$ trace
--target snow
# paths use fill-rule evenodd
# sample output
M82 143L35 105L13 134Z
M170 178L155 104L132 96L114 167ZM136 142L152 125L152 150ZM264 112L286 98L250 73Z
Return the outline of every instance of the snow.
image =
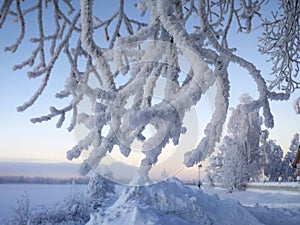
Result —
M64 185L58 184L60 185L52 184L51 185L45 184L0 184L0 224L2 225L1 220L6 218L12 215L17 204L17 200L25 193L27 193L29 197L30 203L30 209L37 209L43 206L48 206L54 204L63 200L66 196L72 192L85 192L88 186L84 185Z
M249 211L240 204L230 200L221 200L216 196L210 196L201 191L194 189L188 187L175 178L152 185L131 187L125 188L119 199L103 213L96 213L92 214L88 225L101 224L121 224L130 224L134 225L141 224L200 224L198 225L207 224L236 224L240 221L243 221L243 224L261 224Z
M84 150L92 149L87 159L82 163L81 173L86 174L97 166L106 155L112 151L114 146L118 146L122 154L127 158L131 151L131 145L135 139L144 139L141 151L146 156L141 162L139 171L140 177L135 180L135 185L142 184L147 186L127 186L115 202L92 213L88 224L148 224L252 224L274 223L274 217L279 224L288 219L291 224L296 223L300 214L298 208L288 209L270 209L269 206L281 206L285 203L280 201L278 205L258 205L256 199L248 205L233 195L229 198L220 199L221 193L210 195L200 190L190 188L174 178L155 184L148 185L148 174L152 166L156 164L167 143L172 140L174 145L178 144L183 130L182 121L187 111L200 100L203 95L215 84L217 89L214 112L204 131L205 135L196 148L186 153L184 163L190 167L210 156L221 137L229 106L229 84L228 67L230 63L236 63L252 76L257 86L259 98L247 106L258 110L262 107L265 126L271 129L274 125L274 119L270 107L269 100L287 100L288 94L270 92L260 70L251 62L237 56L227 44L227 33L232 22L230 12L235 11L235 16L239 26L241 21L245 19L246 30L250 33L253 14L259 14L260 6L256 3L250 7L241 5L240 9L226 10L217 14L221 20L229 16L228 24L221 28L221 21L212 26L213 19L208 22L207 17L215 12L201 0L197 9L191 1L191 8L195 8L200 22L200 31L207 42L200 44L192 37L198 33L189 33L182 13L175 11L183 8L179 1L166 0L148 1L136 5L138 9L143 11L149 8L151 16L151 23L138 32L133 31L131 23L142 25L138 22L129 20L124 12L124 1L120 1L118 13L113 15L104 27L106 33L110 23L116 18L110 39L109 50L117 44L118 48L113 52L100 48L95 41L96 31L94 24L94 1L81 0L79 12L70 20L65 20L63 12L59 17L64 19L67 25L66 31L59 27L59 23L55 24L58 31L63 31L61 42L50 49L50 60L45 60L44 43L47 39L41 31L39 39L33 39L41 44L30 58L31 63L27 60L15 68L20 69L27 65L34 68L27 73L31 79L44 75L41 84L30 100L18 107L18 111L23 111L34 104L47 85L53 68L63 49L68 53L73 48L74 55L70 57L72 78L67 78L63 92L58 96L63 97L69 93L73 96L71 103L62 109L50 108L50 114L32 119L33 123L47 121L59 115L57 127L61 127L68 112L73 110L73 117L70 129L81 122L90 132L74 147L67 154L68 159L78 158ZM162 100L159 104L151 103L157 79L153 76L167 78L167 83ZM186 58L190 65L189 77L180 88L178 79L181 69L178 62L179 51ZM94 107L91 115L77 115L77 106L86 96ZM25 23L23 17L24 12L18 8L22 31L15 45L5 49L14 52L23 40ZM122 87L117 88L116 75L130 73L130 80ZM71 44L73 33L80 22L79 43L75 50ZM143 137L142 132L149 124L157 130L155 135L147 139ZM251 147L249 143L258 144L258 132L248 132L244 136L250 137L246 144ZM138 52L141 56L130 60L126 53L136 49L137 45L141 46ZM100 86L92 89L88 77L94 73ZM120 35L123 21L130 34ZM126 109L129 97L134 97L134 103L130 109ZM76 63L87 62L87 66L81 71ZM41 13L38 14L39 29L43 30ZM36 55L40 55L41 65L34 63ZM275 146L274 152L282 158L281 150ZM299 113L299 98L295 103L295 111ZM3 11L10 10L10 4L3 6ZM274 68L284 57L279 55ZM107 135L103 136L105 125L109 130ZM235 164L238 172L244 169ZM276 197L264 195L268 200ZM115 64L118 71L112 71ZM7 16L5 11L2 24ZM241 123L240 128L248 128ZM167 65L167 69L162 67L163 63ZM279 79L278 85L285 79ZM135 41L140 43L128 45ZM265 54L267 49L260 50ZM57 16L57 9L53 15ZM288 83L294 81L289 78ZM233 176L229 174L226 179ZM109 51L108 55L102 54ZM280 68L285 72L285 67ZM170 64L177 68L171 68ZM54 39L59 37L55 34ZM239 131L237 137L241 136Z
M298 191L300 191L300 184L297 182L272 182L268 181L270 182L252 182L247 184L248 187L260 187L260 189L263 189L265 187L269 187L267 188L273 187L280 190L281 189L288 189L289 187L292 188L297 188L298 186Z
M210 195L218 195L220 199L231 199L240 203L245 206L247 210L253 214L261 223L266 224L278 225L289 224L293 225L299 224L300 214L300 189L297 191L285 191L284 189L288 187L294 187L298 185L298 188L300 188L300 184L293 182L281 184L277 182L257 183L259 182L246 185L258 188L240 192L234 192L230 194L224 189L220 188L210 189L212 188L204 188L204 192ZM276 190L272 190L269 188L276 188ZM263 188L268 188L267 190Z
M239 202L245 206L257 207L255 206L265 206L271 208L300 208L300 192L290 191L281 190L278 184L272 182L270 187L277 187L277 190L263 189L267 187L262 185L258 185L255 187L262 187L260 188L252 189L248 189L245 193L244 191L236 192L229 194L227 190L220 188L204 188L204 192L210 195L216 194L222 199L227 199L229 198ZM247 183L247 187L249 186ZM289 185L292 186L294 185ZM300 189L300 184L299 187Z
M139 224L224 224L283 224L288 221L291 224L297 224L300 217L300 195L297 193L289 194L285 193L280 199L281 194L275 193L259 193L255 191L237 192L230 194L221 189L206 189L203 191L185 185L175 178L170 179L153 185L140 187L128 187L124 189L119 199L112 205L107 210L92 214L88 225L101 224L130 224L132 225ZM279 208L269 208L265 205L258 205L257 202L262 203L266 203L279 202L270 206L278 206ZM292 202L285 208L280 208L285 202ZM270 219L277 218L276 222ZM286 195L289 198L285 199ZM281 215L285 216L283 219Z
M229 193L224 189L220 188L212 188L204 187L201 191L196 186L188 186L184 184L176 178L172 178L162 182L146 186L125 186L117 185L116 189L116 193L119 198L113 203L91 214L88 225L95 224L120 224L124 225L157 224L179 224L183 225L198 224L220 224L224 225L229 224L264 224L281 225L285 224L294 225L299 224L300 212L300 193L296 191L285 191L278 188L283 187L299 185L297 182L279 184L278 182L270 183L270 187L275 187L279 190L265 190L262 188L267 188L267 183L253 183L257 189L252 189L245 191ZM27 189L30 198L30 202L32 209L36 209L43 204L51 205L58 201L63 200L66 195L75 188L79 191L86 192L87 186L83 185L78 186L66 185L0 185L0 197L1 199L0 220L9 215L9 211L15 206L17 198Z

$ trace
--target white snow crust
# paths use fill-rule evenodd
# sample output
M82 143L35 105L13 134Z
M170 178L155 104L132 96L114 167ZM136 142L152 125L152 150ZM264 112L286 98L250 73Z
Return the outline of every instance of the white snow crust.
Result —
M233 200L220 200L217 195L210 196L201 190L193 189L185 185L175 177L170 179L156 184L145 186L137 186L125 188L119 199L111 206L107 210L91 214L91 218L87 225L105 224L110 225L121 225L160 224L176 224L187 225L196 224L200 225L213 224L219 224L226 225L239 224L248 225L253 224L257 225L262 224L244 207L239 203Z

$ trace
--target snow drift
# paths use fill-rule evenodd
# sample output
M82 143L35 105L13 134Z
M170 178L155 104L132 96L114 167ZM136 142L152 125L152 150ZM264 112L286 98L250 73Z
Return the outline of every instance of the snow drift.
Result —
M224 224L222 225L243 224L245 225L250 224L261 224L247 209L240 204L232 200L220 200L218 195L210 196L202 191L188 187L176 178L172 178L162 182L147 186L134 186L125 188L118 200L111 206L108 209L91 214L91 218L87 225L106 224L121 225L128 224L132 225L149 224L179 224L183 225L196 224L202 225L211 224Z

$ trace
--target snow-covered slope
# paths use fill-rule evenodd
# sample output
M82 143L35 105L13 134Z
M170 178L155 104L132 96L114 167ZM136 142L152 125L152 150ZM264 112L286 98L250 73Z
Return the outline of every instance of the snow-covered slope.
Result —
M196 224L200 225L209 224L219 224L226 225L239 224L248 225L253 224L257 225L261 224L247 209L240 204L232 200L220 200L216 195L212 196L204 193L200 190L192 189L188 187L175 178L174 178L155 184L147 186L141 186L129 187L125 189L118 200L104 212L92 213L89 225L103 224L124 225L157 224L179 224L183 225Z

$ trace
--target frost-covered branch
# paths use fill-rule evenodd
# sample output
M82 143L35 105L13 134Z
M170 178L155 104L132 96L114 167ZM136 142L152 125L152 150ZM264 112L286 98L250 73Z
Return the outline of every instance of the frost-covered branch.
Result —
M33 78L41 77L42 81L38 89L29 100L19 107L17 111L23 111L34 104L45 89L52 74L61 59L65 58L69 65L69 74L63 74L66 78L64 89L55 94L56 98L70 100L64 107L51 106L49 114L32 119L32 122L42 122L58 117L57 127L61 127L67 115L71 116L71 123L68 129L72 130L78 125L84 126L89 132L66 154L69 160L80 157L85 150L89 153L81 168L81 173L85 174L98 165L111 151L118 151L127 158L132 152L132 146L135 141L142 142L141 152L145 157L141 160L139 173L147 182L150 169L158 162L158 158L170 141L175 145L180 144L180 138L185 132L183 121L188 111L200 101L205 93L213 86L217 88L215 99L214 111L208 124L203 128L205 135L195 148L185 154L184 164L192 166L208 157L214 150L221 137L229 106L230 81L229 66L234 63L246 70L245 76L251 76L257 87L258 98L245 105L250 110L263 109L264 122L267 127L273 127L274 122L270 107L270 100L287 100L292 92L300 86L297 78L299 67L299 1L282 0L282 14L273 14L272 20L263 20L262 8L269 2L264 0L248 1L167 0L139 1L132 10L140 10L142 16L149 15L148 20L132 14L127 8L128 1L121 0L115 10L106 18L101 17L102 1L82 0L77 4L67 0L40 1L26 5L21 1L4 1L0 13L0 29L7 24L7 18L11 16L20 25L20 33L13 44L5 48L12 52L19 51L28 34L29 15L37 17L37 22L29 38L32 49L31 55L14 66L14 70L27 70L28 77ZM230 46L230 32L249 32L262 26L264 27L264 34L261 40L260 52L270 55L270 59L274 64L273 71L276 76L270 87L279 86L285 93L269 90L263 75L254 63L245 58L241 58L234 46ZM146 137L144 133L148 125L154 127L155 133L150 137ZM161 100L154 99L158 88ZM87 101L90 107L86 110L81 108ZM295 108L299 112L299 101L295 101ZM52 28L45 26L46 22L51 22ZM186 63L185 68L182 64L182 60Z
M261 44L259 50L263 54L269 55L269 60L273 63L272 72L276 79L273 80L270 85L270 89L277 88L286 92L291 93L300 88L300 82L298 74L299 73L300 57L300 4L299 0L283 0L281 3L281 8L277 11L272 12L272 18L265 20L263 24L264 30L262 37L260 39Z
M79 17L79 12L75 17L73 23L64 39L57 48L47 66L43 67L42 69L38 68L36 70L28 72L29 77L34 78L40 76L44 73L44 78L39 88L30 99L30 100L25 103L17 108L18 111L23 111L27 109L28 107L32 106L37 99L42 93L46 86L48 81L51 74L51 72L62 50L66 44L69 40L72 34L73 28L75 25ZM44 51L41 51L42 58L44 58Z
M24 37L25 33L25 23L22 11L21 12L20 1L16 1L17 18L18 18L20 25L20 32L19 36L14 44L10 46L5 48L5 51L10 51L14 53L15 52L22 41Z

